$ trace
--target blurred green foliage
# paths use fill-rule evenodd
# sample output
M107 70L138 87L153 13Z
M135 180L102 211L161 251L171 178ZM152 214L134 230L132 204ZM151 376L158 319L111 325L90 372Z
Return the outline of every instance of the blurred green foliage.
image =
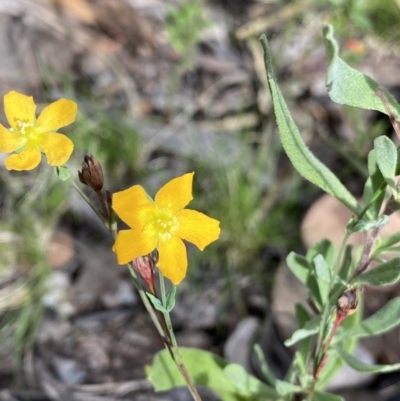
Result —
M191 57L193 54L193 46L199 42L201 33L204 29L208 27L209 23L205 17L203 2L200 0L183 0L176 8L168 7L167 10L166 27L165 27L167 36L171 45L174 49L182 58L182 63L185 68L190 68L193 62Z

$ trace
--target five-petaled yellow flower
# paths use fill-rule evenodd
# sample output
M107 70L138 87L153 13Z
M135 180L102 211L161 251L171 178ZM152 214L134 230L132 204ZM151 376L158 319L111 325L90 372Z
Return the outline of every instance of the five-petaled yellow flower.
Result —
M32 97L24 95L14 91L12 91L4 96L4 108L6 117L11 127L9 130L0 124L0 153L8 153L18 151L5 159L5 165L8 170L29 170L33 169L39 165L41 158L41 152L45 153L49 165L54 166L60 166L66 163L72 153L74 145L72 141L66 136L55 132L60 128L70 124L75 121L77 110L77 103L66 99L61 99L45 107L37 119L35 115L36 107Z
M183 208L193 199L192 192L193 173L189 173L171 180L158 191L153 202L141 186L137 185L113 195L113 208L117 214L131 229L119 231L113 249L116 253L119 264L125 264L140 256L145 256L157 248L159 253L158 266L164 276L168 278L176 285L185 277L188 263L185 245L182 240L186 240L194 244L201 250L219 237L220 231L219 222L199 212Z

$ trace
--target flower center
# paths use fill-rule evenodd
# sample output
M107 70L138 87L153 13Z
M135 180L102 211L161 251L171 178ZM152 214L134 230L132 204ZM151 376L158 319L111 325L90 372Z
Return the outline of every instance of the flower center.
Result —
M34 123L22 121L23 120L17 120L16 124L17 128L15 129L9 129L12 131L17 132L23 135L26 135L28 139L35 139L37 134L37 133L34 127Z
M170 240L174 236L174 232L179 228L179 222L176 216L175 216L168 210L157 210L154 215L153 219L149 223L148 227L159 239L159 241L166 241Z

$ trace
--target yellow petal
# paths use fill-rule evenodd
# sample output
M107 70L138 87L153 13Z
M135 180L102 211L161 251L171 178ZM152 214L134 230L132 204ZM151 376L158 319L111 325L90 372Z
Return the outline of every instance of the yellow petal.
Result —
M0 153L7 153L15 151L21 148L26 144L27 140L26 136L22 135L22 134L10 132L10 131L0 124Z
M163 275L169 279L174 285L178 285L183 279L186 275L187 267L188 263L187 258L186 248L182 240L178 237L174 237L167 241L160 242L158 246L159 258L157 265L161 271Z
M35 123L35 114L36 106L33 100L33 96L27 96L17 92L12 91L4 96L4 104L5 114L8 121L11 127L17 131L19 130L17 122L20 121L27 123Z
M17 154L13 154L5 159L5 165L8 170L15 170L19 171L26 170L31 170L38 166L40 162L41 158L41 154L36 144L29 140L27 144L21 153Z
M70 157L72 153L74 146L73 142L69 138L64 135L57 133L49 133L45 134L41 134L37 136L36 141L37 143L45 154L46 155L48 164L52 166L60 166L66 163Z
M171 180L160 189L157 193L155 197L155 202L157 207L164 208L164 207L172 210L172 212L176 212L182 209L193 199L192 192L192 187L193 177L194 173L192 172L176 178Z
M75 102L65 99L60 99L44 108L38 118L36 123L36 127L37 132L42 133L57 131L60 128L68 125L75 121L77 110L77 105Z
M144 189L139 185L135 185L125 190L113 194L112 206L117 215L130 227L134 229L142 229L149 221L153 217L155 208L154 205L148 197Z
M220 232L220 225L219 221L209 217L202 213L188 209L183 209L176 215L179 220L179 227L175 234L181 238L195 244L201 251L208 245L219 238Z
M117 235L113 250L117 255L118 264L122 265L128 263L138 257L146 255L153 251L156 247L157 243L147 236L143 235L140 230L120 230Z

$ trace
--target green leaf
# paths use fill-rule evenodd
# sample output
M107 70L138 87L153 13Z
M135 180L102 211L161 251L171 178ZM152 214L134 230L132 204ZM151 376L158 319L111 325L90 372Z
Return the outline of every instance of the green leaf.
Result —
M146 292L146 293L155 309L164 313L167 313L167 311L165 307L164 307L159 299L152 294L148 292Z
M352 368L357 371L367 373L386 373L398 370L400 370L400 363L389 365L370 365L363 362L357 359L353 356L338 346L334 346L336 350L347 364Z
M177 288L177 286L173 285L172 285L167 295L166 300L166 308L168 312L171 312L175 305L175 300Z
M374 256L380 253L386 252L385 251L385 249L390 247L400 242L400 231L396 233L384 238L379 238L377 241L376 246L373 252Z
M276 378L275 377L272 371L269 367L264 354L259 344L255 344L254 346L254 350L257 356L260 366L262 372L265 378L269 385L275 387Z
M374 148L376 152L376 161L381 172L387 184L391 187L394 194L397 194L395 180L397 161L397 151L396 147L392 141L388 137L384 136L380 136L374 140Z
M321 316L315 316L315 317L308 322L307 322L303 328L296 330L290 338L284 342L285 346L289 347L304 339L309 337L318 333L319 329L319 325L321 320Z
M55 167L55 173L58 178L63 181L64 181L68 180L71 176L70 170L69 169L67 165L61 165L63 166L59 166Z
M373 315L349 330L342 331L334 337L334 343L352 338L353 339L374 336L384 333L399 325L400 325L400 296L391 300L383 307Z
M235 387L239 390L241 394L249 397L256 396L262 396L266 397L270 396L275 397L276 395L275 391L270 387L266 385L254 377L248 374L242 366L237 364L228 364L223 370L224 374L231 380Z
M318 391L316 391L314 392L313 401L345 401L342 397L334 394Z
M366 182L364 188L363 199L364 205L370 205L367 213L370 218L374 219L378 218L385 195L386 183L379 168L378 167L376 159L376 152L373 148L368 155L368 165L369 177Z
M310 273L310 267L309 267L307 259L303 256L299 255L294 252L291 252L287 257L286 261L289 268L296 277L304 284L306 284Z
M289 382L284 381L280 380L276 380L276 386L275 388L279 395L284 396L295 393L298 393L302 391L302 388Z
M400 113L400 106L389 92L384 89L375 81L366 75L348 66L338 55L338 47L333 35L333 30L332 26L327 26L323 28L323 33L329 64L326 83L330 97L334 102L371 110L376 110L388 114L385 104L377 94L378 90L384 94L389 103L392 108L391 112L399 119Z
M319 254L321 254L325 260L329 268L332 268L333 263L335 259L336 254L334 245L328 239L324 239L318 242L311 247L307 252L307 259L310 264L314 263L313 262L315 257Z
M310 356L311 346L312 344L311 337L307 337L299 342L296 353L294 358L296 359L298 368L303 376L307 374L307 361ZM308 312L299 302L296 306L296 315L298 323L300 328L304 327L310 319Z
M387 224L389 220L389 216L385 215L383 215L374 220L370 220L366 221L367 220L350 221L347 227L347 231L351 233L358 232L362 232L371 230Z
M382 264L377 267L358 276L353 279L351 283L353 285L366 285L364 284L380 286L390 285L395 283L400 280L400 258L396 258Z
M353 246L351 245L347 245L345 251L341 268L339 274L340 278L346 282L348 280L352 273L352 254Z
M277 121L280 137L285 151L296 170L304 177L318 187L335 197L356 214L361 210L356 200L331 171L312 154L306 146L292 118L278 86L276 80L272 65L270 50L267 39L265 35L261 35L260 39L264 50L264 60L267 73L268 82L271 93L273 105Z
M181 354L185 365L194 382L195 385L205 386L215 392L219 397L225 401L260 401L264 399L276 400L280 399L275 390L247 373L238 365L229 365L223 358L208 352L200 350L187 348L178 348ZM168 350L164 350L157 353L154 358L152 365L146 367L146 372L147 376L152 383L156 391L164 391L181 386L185 386L185 382L180 372L171 357Z
M318 254L314 259L315 270L321 299L321 303L325 303L328 297L330 288L331 275L327 265L322 255Z

